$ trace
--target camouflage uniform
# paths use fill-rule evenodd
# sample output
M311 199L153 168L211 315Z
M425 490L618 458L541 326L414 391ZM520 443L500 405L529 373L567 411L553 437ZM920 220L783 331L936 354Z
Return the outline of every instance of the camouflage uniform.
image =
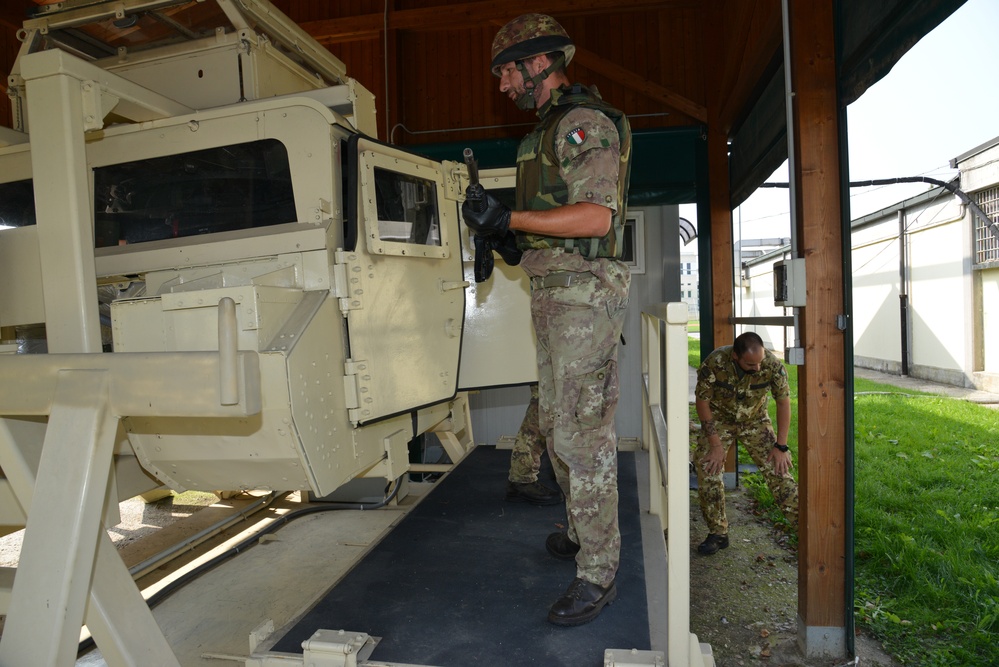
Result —
M777 399L790 397L785 367L771 351L766 351L759 373L745 373L732 358L732 346L723 346L710 353L699 367L695 395L698 400L708 401L719 437L727 455L730 447L737 441L743 445L758 467L774 497L789 522L796 528L798 520L798 489L791 472L777 476L772 462L767 460L776 439L767 410L768 391ZM726 535L728 531L723 474L706 475L702 462L710 447L703 428L698 437L695 456L699 504L710 534Z
M532 483L537 481L541 462L541 456L547 447L544 435L540 432L539 419L539 392L537 384L532 384L530 388L531 398L511 452L511 460L508 481L518 484Z
M520 247L525 248L521 265L532 279L532 313L538 345L540 428L545 435L559 486L566 497L569 538L581 547L576 557L577 577L607 588L614 580L619 564L620 536L618 525L617 467L614 420L619 391L617 361L618 345L627 306L630 277L629 268L607 252L614 246L614 225L605 238L596 241L555 239L517 233ZM618 111L618 126L601 110L575 105L554 90L551 100L539 111L542 122L521 144L518 153L518 209L544 210L579 202L599 203L623 218L626 201L630 131ZM539 280L553 274L571 274L574 280L570 286L546 286ZM553 172L557 169L557 183L544 182Z

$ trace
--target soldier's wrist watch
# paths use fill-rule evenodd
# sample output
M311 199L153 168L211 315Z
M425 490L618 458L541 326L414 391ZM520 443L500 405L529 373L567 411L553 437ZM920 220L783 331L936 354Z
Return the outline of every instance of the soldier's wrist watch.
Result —
M789 447L786 445L776 444L776 442L773 446L774 448L783 453L785 453L789 451Z

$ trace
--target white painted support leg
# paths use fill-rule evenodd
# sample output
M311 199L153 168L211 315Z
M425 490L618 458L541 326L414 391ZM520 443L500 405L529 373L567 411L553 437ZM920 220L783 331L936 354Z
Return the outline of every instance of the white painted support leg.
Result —
M117 422L109 409L109 380L107 371L61 371L44 442L32 499L39 499L29 514L9 612L0 646L0 663L13 665L32 664L42 666L72 665L75 661L79 629L82 624L94 564L101 514L109 479Z
M5 419L0 424L0 461L19 501L29 517L0 650L0 664L74 665L80 628L85 620L110 665L178 665L168 645L100 522L109 482L117 423L108 406L108 373L100 370L62 371L45 436L36 476L17 445Z
M86 612L85 622L108 665L127 667L145 667L151 665L166 667L179 667L179 663L111 540L102 525L97 549L93 584Z
M474 439L472 433L470 410L466 394L459 394L455 400L455 409L450 417L434 427L433 430L437 435L445 451L453 463L461 461L474 445Z

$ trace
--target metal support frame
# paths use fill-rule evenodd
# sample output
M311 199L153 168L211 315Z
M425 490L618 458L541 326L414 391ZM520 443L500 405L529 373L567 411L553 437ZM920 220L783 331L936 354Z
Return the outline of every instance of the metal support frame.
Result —
M93 205L86 159L85 131L102 128L104 117L113 108L138 120L144 120L189 112L188 108L62 51L50 50L25 55L20 59L21 71L31 101L27 113L31 132L33 182L53 184L51 188L35 187L35 196L47 339L49 352L102 352L96 288L96 272L93 248ZM47 276L67 276L71 279L47 280ZM60 220L59 226L45 223Z
M256 353L239 352L235 406L221 405L219 393L220 362L218 353L94 354L17 355L0 358L0 387L5 388L0 401L6 415L48 415L44 436L41 447L9 418L0 418L0 463L15 496L28 519L19 564L10 597L5 630L0 641L0 664L52 667L75 664L80 626L86 623L109 665L178 665L173 653L104 529L101 519L108 503L118 500L109 490L118 423L123 415L148 413L194 416L228 416L252 414L260 410L260 383ZM144 389L152 376L165 381L166 395L150 401ZM61 498L61 503L32 502L34 498ZM49 641L39 641L41 631Z
M79 628L86 623L111 664L130 665L154 664L178 665L169 647L100 521L107 498L118 420L111 409L110 374L108 370L80 369L60 371L36 476L31 470L5 422L0 430L0 463L11 481L17 499L29 517L0 646L0 664L71 665L76 661ZM61 503L33 503L34 497L64 499ZM39 643L37 629L44 628L49 641Z

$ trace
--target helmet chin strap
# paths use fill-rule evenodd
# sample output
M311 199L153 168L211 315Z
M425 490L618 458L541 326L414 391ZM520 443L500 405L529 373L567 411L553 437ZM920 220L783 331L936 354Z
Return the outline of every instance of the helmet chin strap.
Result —
M522 110L528 110L536 108L537 102L534 95L538 85L548 77L554 71L562 66L565 60L564 54L560 52L558 57L546 68L534 76L531 77L523 60L516 61L516 65L523 78L525 91L515 99L516 106Z

